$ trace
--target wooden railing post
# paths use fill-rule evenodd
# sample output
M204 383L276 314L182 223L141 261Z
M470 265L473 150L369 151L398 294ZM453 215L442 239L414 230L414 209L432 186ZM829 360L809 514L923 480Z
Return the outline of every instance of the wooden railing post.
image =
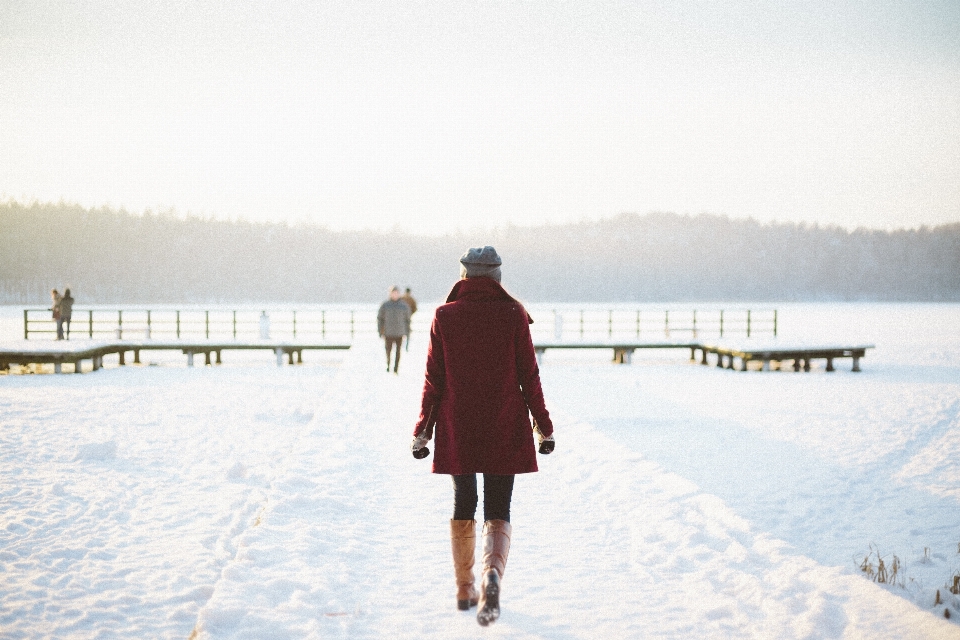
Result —
M692 333L694 340L697 336L697 313L695 308L692 313Z
M641 332L641 311L637 309L636 318L636 334L639 339Z
M205 310L205 335L206 339L209 339L209 310Z
M28 316L28 310L24 308L24 339L27 340L29 339Z
M180 326L180 311L176 309L176 336L179 341L181 333Z
M613 321L613 310L608 310L608 337L612 339Z
M147 339L152 338L152 335L151 310L147 310L147 331L146 335ZM134 358L137 359L138 351Z
M292 311L293 315L293 338L295 339L297 335L296 313L296 309ZM293 357L291 352L291 359Z
M122 327L122 310L118 310L118 332L117 337L118 339L122 339L123 332Z
M234 340L238 339L237 338L237 317L236 319L237 313L235 309L232 313L233 335Z
M747 310L746 329L746 334L748 338L751 336L751 310L749 309Z
M94 334L93 329L93 310L88 310L88 316L89 336L92 340Z
M665 310L665 318L664 327L665 337L669 338L670 334L669 319L669 310Z
M720 309L719 324L719 333L721 338L723 337L724 331L724 310Z
M777 330L778 314L777 309L774 309L773 320L773 333L774 337L777 337Z

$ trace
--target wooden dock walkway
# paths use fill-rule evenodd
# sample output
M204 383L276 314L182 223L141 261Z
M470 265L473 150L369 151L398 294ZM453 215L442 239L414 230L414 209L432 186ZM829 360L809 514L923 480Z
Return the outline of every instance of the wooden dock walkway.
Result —
M351 344L341 343L268 342L196 342L143 340L145 341L122 341L90 343L85 341L58 342L53 345L24 345L14 348L0 348L0 370L7 370L13 364L24 366L39 364L53 364L56 373L63 373L63 364L72 364L74 373L82 373L84 361L91 361L92 372L102 368L104 356L117 355L119 365L126 365L126 354L133 352L133 363L140 364L140 351L180 351L187 356L187 366L194 366L194 355L204 355L206 365L222 363L221 352L229 350L267 350L275 353L277 365L282 366L285 355L289 364L299 364L303 362L302 354L303 350L345 350L350 348Z
M549 349L613 349L613 363L630 365L634 350L673 349L690 349L690 361L697 361L696 353L700 351L700 364L709 365L708 354L716 354L716 367L736 370L735 360L739 358L741 371L747 371L751 362L760 362L759 370L770 371L772 362L779 370L784 362L791 362L794 371L811 371L811 360L821 359L826 361L825 371L835 371L834 360L842 358L852 358L852 372L860 372L860 361L874 345L863 345L845 346L827 345L759 346L755 348L693 342L601 342L581 343L537 342L534 346L538 361L542 364L544 353Z

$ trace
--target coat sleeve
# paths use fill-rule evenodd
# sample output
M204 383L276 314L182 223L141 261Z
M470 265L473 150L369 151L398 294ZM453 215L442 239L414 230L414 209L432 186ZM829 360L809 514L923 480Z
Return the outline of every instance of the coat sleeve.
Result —
M414 437L418 436L426 429L431 432L436 421L440 403L445 386L445 363L442 336L440 331L438 317L435 316L431 326L427 357L425 380L421 404L421 413L414 430Z
M385 305L382 304L379 309L377 319L378 335L382 336L384 334L385 316Z
M524 399L536 425L545 437L553 434L553 425L546 407L541 384L536 356L529 327L528 316L521 306L521 314L518 314L518 324L515 347L517 356L517 373Z

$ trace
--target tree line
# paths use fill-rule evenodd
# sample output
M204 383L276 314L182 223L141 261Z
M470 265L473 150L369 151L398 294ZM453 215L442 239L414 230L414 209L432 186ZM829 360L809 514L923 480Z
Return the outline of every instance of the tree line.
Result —
M79 304L214 303L335 303L380 301L391 283L411 287L421 300L440 301L459 276L458 258L468 246L494 245L503 258L504 285L521 299L531 302L835 301L960 301L960 223L889 231L787 223L768 224L713 215L625 214L599 221L529 227L512 226L436 237L399 232L337 231L314 225L219 220L162 213L135 214L106 208L90 209L66 203L0 203L0 304L47 304L50 288L70 286Z

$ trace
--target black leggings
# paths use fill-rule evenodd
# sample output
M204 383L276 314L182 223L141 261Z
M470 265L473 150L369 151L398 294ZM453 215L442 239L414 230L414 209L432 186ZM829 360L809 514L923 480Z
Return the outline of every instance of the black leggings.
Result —
M501 520L510 521L510 507L515 475L505 475L483 474L484 498L484 520ZM454 487L454 511L453 520L471 520L475 519L478 500L477 479L476 474L452 475Z

